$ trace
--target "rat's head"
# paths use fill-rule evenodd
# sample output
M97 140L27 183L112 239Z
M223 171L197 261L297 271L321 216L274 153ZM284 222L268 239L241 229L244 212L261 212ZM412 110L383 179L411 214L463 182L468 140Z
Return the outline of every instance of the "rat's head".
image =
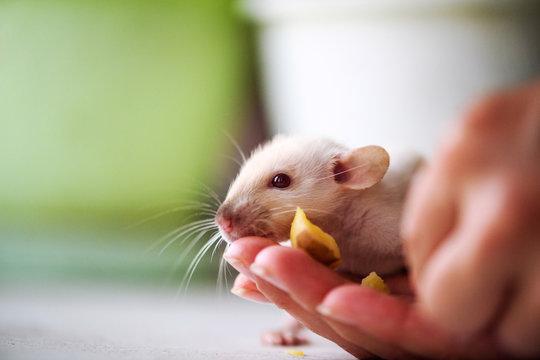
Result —
M231 185L224 201L217 212L216 221L221 233L227 241L233 241L241 237L250 235L267 237L276 241L286 241L289 237L290 226L297 206L301 207L312 220L329 218L340 205L346 196L352 196L351 192L363 190L374 185L382 179L389 165L389 158L385 150L377 146L369 146L350 151L338 144L326 139L289 136L277 136L271 141L256 149L242 167L238 175Z

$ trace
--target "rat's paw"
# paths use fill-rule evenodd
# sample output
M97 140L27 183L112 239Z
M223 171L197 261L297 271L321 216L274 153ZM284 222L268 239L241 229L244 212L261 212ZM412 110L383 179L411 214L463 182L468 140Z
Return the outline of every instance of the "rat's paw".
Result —
M290 346L303 345L309 343L307 339L296 331L284 330L275 330L273 331L267 331L262 333L260 338L262 343L266 345L277 346Z

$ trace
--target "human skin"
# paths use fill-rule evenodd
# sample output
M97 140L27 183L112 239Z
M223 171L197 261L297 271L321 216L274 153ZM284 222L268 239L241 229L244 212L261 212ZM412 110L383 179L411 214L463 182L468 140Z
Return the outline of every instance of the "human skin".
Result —
M489 331L501 348L518 357L540 357L540 81L494 94L476 105L447 135L441 149L430 165L422 170L413 183L403 215L402 233L413 284L417 292L418 307L422 314L447 331L469 337Z
M540 82L494 95L479 103L458 123L447 137L441 150L415 181L404 214L403 231L412 284L416 291L416 296L403 286L403 279L387 279L393 295L378 293L357 284L317 263L301 250L282 247L269 240L260 238L243 238L232 244L224 257L240 272L232 291L238 295L255 301L272 302L290 313L312 330L333 341L357 357L379 356L386 358L426 357L433 358L461 357L468 358L534 357L540 355L540 215Z
M226 260L240 272L233 287L232 292L247 299L260 302L270 302L285 310L311 330L329 339L359 358L379 357L401 359L422 357L437 358L457 357L484 358L501 357L491 339L483 336L467 341L443 331L421 315L406 284L406 278L402 277L387 280L392 296L366 288L344 276L333 271L318 263L302 250L280 246L267 239L255 237L246 237L233 242L225 255Z

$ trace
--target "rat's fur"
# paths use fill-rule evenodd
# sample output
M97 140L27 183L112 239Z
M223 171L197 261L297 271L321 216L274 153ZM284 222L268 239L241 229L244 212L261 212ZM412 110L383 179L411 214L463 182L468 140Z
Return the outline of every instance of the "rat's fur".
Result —
M235 225L227 240L232 241L247 235L263 236L279 242L288 240L291 223L297 206L301 207L311 221L333 236L338 244L342 255L342 263L337 270L361 276L373 271L383 275L397 272L404 267L399 230L400 216L405 195L411 177L420 162L419 157L412 157L398 167L394 163L380 182L366 190L354 190L335 180L334 172L340 157L349 151L346 147L326 139L289 136L278 136L266 144L256 149L245 163L230 187L226 199L218 211L218 216L226 216L232 219ZM291 185L283 189L272 187L271 180L277 173L285 173L291 177Z

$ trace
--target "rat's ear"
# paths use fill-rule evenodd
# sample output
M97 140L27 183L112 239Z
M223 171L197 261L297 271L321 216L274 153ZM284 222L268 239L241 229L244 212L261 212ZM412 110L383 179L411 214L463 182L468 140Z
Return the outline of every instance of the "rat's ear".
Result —
M389 166L389 156L384 148L377 146L368 146L356 149L344 154L337 158L334 168L334 178L336 182L347 188L355 190L361 190L369 188L378 183L385 175Z

